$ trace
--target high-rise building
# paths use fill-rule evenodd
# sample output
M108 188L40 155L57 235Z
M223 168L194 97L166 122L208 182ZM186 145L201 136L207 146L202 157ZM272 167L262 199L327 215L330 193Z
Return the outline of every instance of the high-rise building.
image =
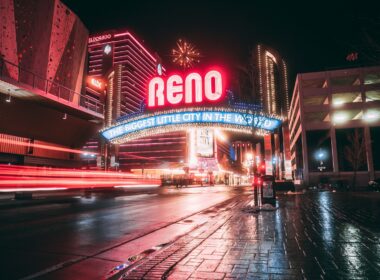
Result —
M121 85L120 99L115 109L119 112L114 118L139 111L141 106L141 102L145 99L147 82L152 77L157 74L157 66L159 62L158 58L152 55L130 32L126 32L108 31L110 32L94 35L90 35L88 47L89 61L88 76L104 79L117 65L121 65L121 76L119 77Z
M252 52L253 65L255 65L256 74L255 81L255 88L256 100L260 102L263 106L264 111L286 117L289 109L289 98L287 68L285 61L282 58L276 51L261 44L256 46L256 50Z
M139 40L128 31L117 31L114 30L91 35L89 39L88 50L89 55L88 60L88 79L94 78L107 82L107 99L106 97L107 108L106 125L109 125L119 118L125 115L139 112L146 96L146 89L149 79L157 75L165 75L165 69L161 66L160 58L147 50ZM168 162L177 163L185 161L186 149L186 136L185 132L175 132L152 137L135 140L119 146L117 152L118 162L121 169L144 168L148 168L161 166Z
M252 63L255 75L253 80L254 94L254 99L256 103L262 103L263 111L270 114L274 114L283 117L283 125L278 131L271 135L264 136L265 164L267 174L273 174L280 179L291 179L290 145L289 138L289 131L287 117L289 109L289 98L287 65L278 52L260 43L252 53Z

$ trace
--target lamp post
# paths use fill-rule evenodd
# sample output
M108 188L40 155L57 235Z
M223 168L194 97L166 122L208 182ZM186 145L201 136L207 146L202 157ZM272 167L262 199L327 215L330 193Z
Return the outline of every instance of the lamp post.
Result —
M273 169L273 173L276 179L277 177L278 179L277 174L277 170L278 164L277 160L278 162L277 156L273 156L272 161Z
M319 163L318 167L317 167L321 173L322 172L326 169L326 166L324 166L324 160L326 159L326 155L327 156L325 151L321 149L320 149L316 152L315 157L316 159Z

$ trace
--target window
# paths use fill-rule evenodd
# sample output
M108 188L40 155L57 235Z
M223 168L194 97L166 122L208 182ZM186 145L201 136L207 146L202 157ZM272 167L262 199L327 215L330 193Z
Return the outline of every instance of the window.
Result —
M358 171L365 171L367 170L365 146L364 141L364 130L361 128L351 128L347 129L336 129L336 135L339 169L341 171L353 171L353 165L358 164ZM350 158L349 152L352 151L358 154L360 148L365 150L360 154L360 158L357 162L353 162ZM355 130L359 131L358 132L358 138L360 144L361 142L363 146L354 145L355 141Z
M317 105L328 104L328 99L327 95L325 96L304 96L303 101L304 106L310 106Z
M347 86L349 86L360 85L360 81L358 75L347 75L349 76L333 77L330 80L330 82L332 87Z
M373 91L368 91L365 93L366 97L366 102L376 101L380 100L380 90L371 90Z
M346 103L351 103L362 102L361 92L346 92L344 93L334 93L332 96L332 104L334 107L338 107Z
M321 111L323 112L309 112L303 116L306 122L329 122L330 120L330 116L328 112L325 112Z
M302 80L302 88L326 88L327 86L326 80L323 78L319 78L321 79L316 79Z
M335 111L332 115L332 119L333 123L337 125L346 123L347 122L353 120L358 120L362 118L363 116L363 111L361 110L342 110L338 111Z
M380 84L380 73L369 73L365 75L364 79L364 83L365 85Z

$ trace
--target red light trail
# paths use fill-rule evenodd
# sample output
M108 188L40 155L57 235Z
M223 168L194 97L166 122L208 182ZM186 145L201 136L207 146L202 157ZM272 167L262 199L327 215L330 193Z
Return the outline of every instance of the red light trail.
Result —
M72 169L62 169L26 166L20 166L0 165L0 192L24 191L39 190L54 190L71 189L94 188L104 188L121 187L156 186L160 185L160 179L149 179L143 178L134 174L122 172L88 171Z
M27 147L44 149L58 151L66 152L71 153L81 154L92 155L97 155L97 153L79 150L66 148L50 145L42 144L38 144L27 142L22 142L13 140L5 139L1 139L0 137L0 143L7 144L15 145L19 146L23 146Z

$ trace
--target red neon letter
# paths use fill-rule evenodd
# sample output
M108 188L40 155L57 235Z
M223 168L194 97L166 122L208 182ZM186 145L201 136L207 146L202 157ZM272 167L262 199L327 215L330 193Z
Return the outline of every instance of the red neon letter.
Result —
M148 103L148 107L163 106L164 104L164 93L163 95L164 87L164 82L162 78L158 77L156 77L151 80L149 84ZM157 99L157 105L156 102L156 97Z
M193 92L194 90L195 96L195 102L202 102L202 77L197 73L191 73L186 77L185 84L185 103L192 103L193 101ZM193 80L195 83L195 88L193 89Z
M167 79L167 99L170 104L177 104L181 102L183 98L183 82L182 78L178 75L173 75Z
M222 95L222 78L221 73L215 70L212 70L207 73L205 77L205 96L208 100L213 101L218 100Z

